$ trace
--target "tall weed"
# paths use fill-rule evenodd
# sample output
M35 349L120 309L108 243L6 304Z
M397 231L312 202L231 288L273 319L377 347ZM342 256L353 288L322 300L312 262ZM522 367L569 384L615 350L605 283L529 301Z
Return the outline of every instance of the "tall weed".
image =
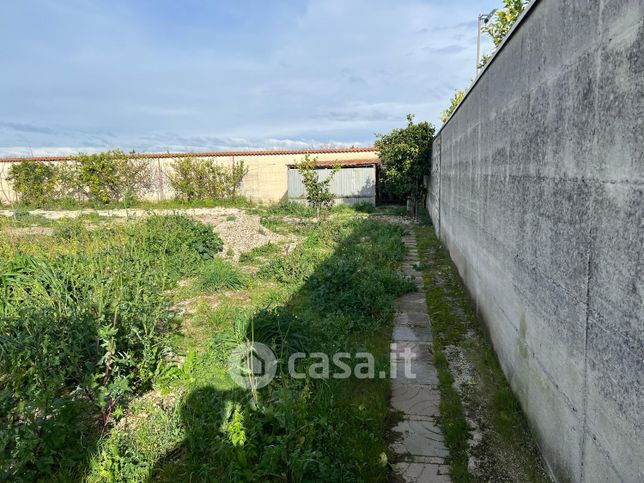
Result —
M182 274L195 271L198 265L213 258L222 246L221 239L207 226L179 216L157 216L116 228L87 232L73 224L61 225L57 240L71 244L81 237L83 249L53 256L16 254L0 264L0 470L0 480L35 479L74 464L85 456L81 450L83 440L91 437L91 426L97 431L109 425L122 414L124 405L132 395L146 389L162 365L165 346L164 335L172 326L174 317L165 293Z

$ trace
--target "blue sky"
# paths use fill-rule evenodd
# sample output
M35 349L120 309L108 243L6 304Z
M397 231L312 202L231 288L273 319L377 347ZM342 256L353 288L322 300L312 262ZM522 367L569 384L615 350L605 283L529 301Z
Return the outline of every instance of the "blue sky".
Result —
M54 154L117 148L141 151L187 151L358 145L373 145L375 132L385 132L404 124L407 112L440 126L438 118L455 89L467 86L473 78L477 14L495 8L501 1L387 0L24 0L4 2L0 19L0 53L4 73L0 77L0 156Z

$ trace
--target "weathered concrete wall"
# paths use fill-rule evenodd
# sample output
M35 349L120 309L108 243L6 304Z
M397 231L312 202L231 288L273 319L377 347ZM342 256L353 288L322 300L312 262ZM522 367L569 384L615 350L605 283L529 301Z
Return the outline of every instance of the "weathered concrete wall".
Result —
M577 481L644 481L644 2L640 0L543 0L535 2L436 138L428 204L437 232L447 247L478 307L504 370L538 436L545 458L557 479Z
M300 162L306 153L322 162L354 162L358 160L377 160L377 151L372 148L343 148L300 151L270 151L242 153L193 153L189 155L198 158L211 158L225 166L243 161L249 170L242 183L241 194L253 201L265 203L276 202L287 198L288 165ZM172 172L172 164L177 160L188 155L177 154L178 155L144 155L151 168L151 191L144 197L151 200L171 199L175 196L168 177ZM0 203L11 203L16 201L16 196L7 178L9 167L20 160L9 161L0 159ZM47 158L28 158L56 164L64 161Z

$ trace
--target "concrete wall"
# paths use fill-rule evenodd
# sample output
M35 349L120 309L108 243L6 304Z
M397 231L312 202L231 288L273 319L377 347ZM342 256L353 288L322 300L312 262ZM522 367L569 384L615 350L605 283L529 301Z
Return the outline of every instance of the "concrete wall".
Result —
M372 148L348 148L346 149L329 149L298 151L270 151L242 153L193 153L189 156L212 159L226 166L243 161L248 168L248 173L242 183L241 194L253 201L267 203L276 202L287 198L288 165L302 161L306 153L320 161L335 162L362 160L377 160L377 151ZM175 196L170 183L169 175L172 171L172 162L189 155L183 154L175 155L142 155L151 166L151 191L144 197L151 200L171 199ZM0 203L8 204L16 201L16 196L6 178L10 165L21 160L0 160ZM28 158L56 164L64 161L59 158Z
M644 481L644 2L640 0L543 0L534 3L436 138L428 204L438 234L447 247L477 305L504 370L538 436L546 460L559 481Z

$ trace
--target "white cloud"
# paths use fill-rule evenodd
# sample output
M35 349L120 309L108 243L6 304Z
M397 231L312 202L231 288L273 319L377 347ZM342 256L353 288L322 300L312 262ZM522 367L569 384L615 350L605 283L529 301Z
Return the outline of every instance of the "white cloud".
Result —
M404 124L407 112L438 124L438 117L456 88L466 87L474 72L475 30L470 27L478 12L496 4L497 0L450 2L439 0L316 0L249 4L245 2L187 2L114 0L108 4L83 0L27 0L8 4L0 17L0 43L13 46L3 58L3 69L12 75L0 76L0 146L53 146L45 149L67 149L57 146L79 146L84 150L114 147L142 150L170 146L254 146L277 139L289 143L373 143L373 131L383 132ZM26 21L30 26L30 36L23 35ZM240 138L245 142L219 141Z

